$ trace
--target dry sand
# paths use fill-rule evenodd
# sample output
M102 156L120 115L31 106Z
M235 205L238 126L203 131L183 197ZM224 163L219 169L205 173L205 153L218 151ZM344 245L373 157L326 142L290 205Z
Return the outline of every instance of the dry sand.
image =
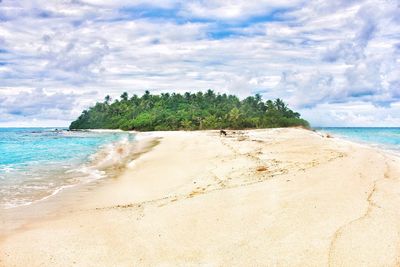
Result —
M72 208L58 211L56 216L34 221L0 241L0 266L370 266L400 266L400 167L398 159L378 150L332 138L325 138L313 132L299 129L271 129L229 133L227 137L220 137L215 131L155 133L160 136L159 143L149 152L142 155L118 178L95 187Z

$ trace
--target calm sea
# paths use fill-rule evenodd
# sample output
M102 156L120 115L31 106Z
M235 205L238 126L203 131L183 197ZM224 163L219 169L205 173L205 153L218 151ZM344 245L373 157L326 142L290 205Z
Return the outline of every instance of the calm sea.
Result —
M32 203L32 202L46 198L58 192L64 188L106 177L108 168L112 165L128 156L134 138L134 134L126 132L71 132L64 129L42 128L0 128L0 208L11 208Z
M326 133L329 133L334 136L347 139L353 141L361 143L368 144L379 147L384 149L393 151L400 154L400 127L385 128L375 127L371 128L355 127L326 127L324 128L314 128L318 131Z

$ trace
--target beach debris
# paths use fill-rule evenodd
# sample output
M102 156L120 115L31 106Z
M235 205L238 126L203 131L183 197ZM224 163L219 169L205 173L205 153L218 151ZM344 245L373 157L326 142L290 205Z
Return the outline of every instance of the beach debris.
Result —
M124 153L124 149L122 147L118 147L117 150L118 155L119 154L123 154Z
M202 187L198 187L190 193L187 197L187 198L191 198L197 195L204 194L206 190L207 189Z
M267 170L269 169L265 166L258 166L256 170L259 172L269 171Z
M220 132L220 136L225 135L223 136L227 136L227 132L226 131L221 129Z

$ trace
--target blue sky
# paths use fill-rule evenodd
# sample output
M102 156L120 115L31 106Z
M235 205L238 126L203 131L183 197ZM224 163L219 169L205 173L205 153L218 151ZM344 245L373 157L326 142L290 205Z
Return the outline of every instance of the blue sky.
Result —
M226 0L180 1L170 0L138 1L118 0L111 1L87 0L1 0L0 5L0 126L66 126L85 108L104 98L107 93L115 98L125 91L140 94L146 90L156 93L171 91L181 92L213 89L218 92L232 93L243 97L260 91L265 99L281 97L315 126L400 126L400 2L396 0L344 0L330 1L278 0L260 1Z

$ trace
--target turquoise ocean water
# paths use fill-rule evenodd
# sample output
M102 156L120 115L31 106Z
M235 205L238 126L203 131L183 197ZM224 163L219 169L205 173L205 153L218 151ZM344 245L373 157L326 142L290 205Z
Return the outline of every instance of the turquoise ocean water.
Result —
M123 132L73 132L48 128L0 128L0 208L10 208L22 205L26 205L38 200L51 196L64 188L102 178L107 175L106 168L120 160L129 153L128 149L134 138L134 134Z
M335 137L342 138L357 142L372 145L384 149L389 150L393 152L400 153L400 127L384 128L378 127L374 128L352 127L326 127L324 128L316 128L314 129L320 132L329 133Z

